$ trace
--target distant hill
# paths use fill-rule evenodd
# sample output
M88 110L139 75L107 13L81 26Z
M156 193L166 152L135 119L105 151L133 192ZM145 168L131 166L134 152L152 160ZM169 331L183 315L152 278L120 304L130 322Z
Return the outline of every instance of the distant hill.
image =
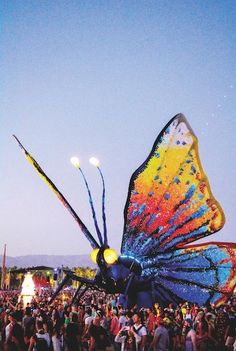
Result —
M20 256L14 257L7 256L6 261L6 266L10 268L15 266L25 268L23 267L37 266L41 266L41 265L53 267L65 266L70 268L77 267L86 267L95 268L95 264L91 260L89 255L28 255L24 256ZM0 255L0 267L2 264L2 255Z

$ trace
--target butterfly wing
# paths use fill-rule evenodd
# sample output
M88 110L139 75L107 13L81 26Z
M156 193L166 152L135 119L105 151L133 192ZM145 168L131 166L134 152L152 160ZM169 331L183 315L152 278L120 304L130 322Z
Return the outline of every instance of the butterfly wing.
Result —
M206 176L202 168L198 154L198 146L197 139L183 114L177 114L162 131L155 142L151 152L147 159L133 174L130 181L128 196L124 212L125 221L123 238L121 248L122 254L138 257L154 255L179 247L218 231L224 225L224 215L220 206L213 196Z
M153 291L155 298L164 303L171 302L178 303L184 301L188 301L202 305L212 303L218 305L227 301L232 294L236 284L236 244L230 243L209 243L201 245L194 245L168 253L162 254L155 258L147 260L143 263L143 276L148 277L153 276Z

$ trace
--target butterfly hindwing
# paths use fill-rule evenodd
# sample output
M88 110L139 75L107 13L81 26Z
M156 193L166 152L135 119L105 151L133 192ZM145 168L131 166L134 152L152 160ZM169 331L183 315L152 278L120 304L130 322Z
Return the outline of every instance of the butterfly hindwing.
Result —
M184 116L180 113L170 121L157 138L150 154L146 160L131 177L128 195L124 213L125 221L121 252L136 257L149 256L174 249L218 231L224 225L224 215L220 206L213 196L206 176L202 168L198 154L198 146L197 139Z
M232 294L236 284L236 244L230 243L210 243L201 245L193 245L183 249L176 250L172 252L159 255L155 258L143 261L143 277L153 275L154 281L153 292L158 301L178 303L182 301L190 301L202 305L212 303L218 305L225 302Z

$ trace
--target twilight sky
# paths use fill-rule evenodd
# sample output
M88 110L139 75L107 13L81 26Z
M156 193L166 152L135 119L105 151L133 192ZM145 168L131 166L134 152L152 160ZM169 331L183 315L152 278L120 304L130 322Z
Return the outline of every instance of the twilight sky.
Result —
M101 183L96 169L88 163L88 158L95 155L99 158L106 182L107 194L107 215L110 245L119 251L123 229L123 209L125 204L130 176L146 158L158 133L175 114L183 111L199 140L201 162L210 182L213 193L224 209L226 217L225 228L205 241L235 241L236 213L236 164L235 159L236 135L236 5L235 1L184 1L180 0L132 1L81 1L27 1L1 1L0 21L1 25L0 40L1 44L0 59L1 88L0 171L1 196L0 207L0 254L6 242L10 256L33 254L81 254L91 252L89 244L70 215L25 160L11 135L16 134L68 200L91 231L94 232L86 191L79 173L70 165L69 158L74 155L78 156L91 188L99 218L101 218Z

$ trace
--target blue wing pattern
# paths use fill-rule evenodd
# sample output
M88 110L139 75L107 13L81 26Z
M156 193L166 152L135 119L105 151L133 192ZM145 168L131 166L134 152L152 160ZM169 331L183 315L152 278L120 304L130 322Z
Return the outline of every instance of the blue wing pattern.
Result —
M201 245L193 245L173 252L161 254L154 258L147 258L142 262L143 270L142 276L147 277L154 276L153 289L154 299L164 303L169 302L179 303L181 301L189 301L197 303L200 305L211 303L218 305L226 301L232 295L236 282L236 244L230 243L210 243Z

